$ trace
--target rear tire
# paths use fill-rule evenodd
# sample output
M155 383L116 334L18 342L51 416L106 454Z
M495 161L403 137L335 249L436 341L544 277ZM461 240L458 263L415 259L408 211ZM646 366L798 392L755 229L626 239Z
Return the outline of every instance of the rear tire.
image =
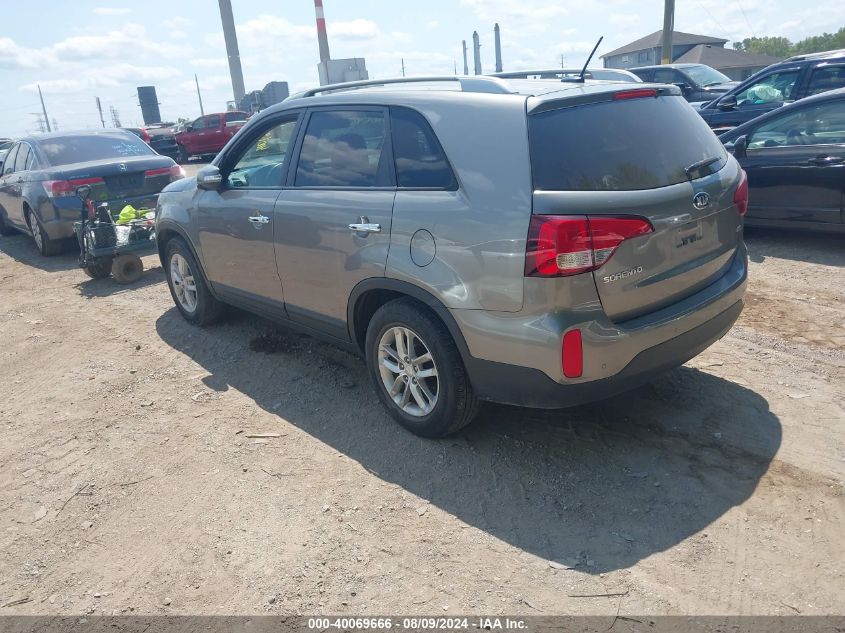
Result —
M59 254L62 250L62 242L50 239L43 227L43 225L34 212L27 210L26 217L34 240L37 248L42 256L51 256Z
M111 275L117 283L124 284L132 283L139 280L143 273L143 264L141 259L136 255L129 254L116 257L113 262L111 268Z
M445 325L423 305L409 298L390 301L375 312L368 326L366 340L366 358L368 371L381 401L398 423L416 435L428 438L441 438L452 434L471 423L478 411L478 401L474 394L457 347Z
M217 300L211 293L202 272L191 251L182 238L174 237L166 243L165 270L171 295L177 308L185 319L192 324L202 326L209 325L219 321L225 311L225 305Z

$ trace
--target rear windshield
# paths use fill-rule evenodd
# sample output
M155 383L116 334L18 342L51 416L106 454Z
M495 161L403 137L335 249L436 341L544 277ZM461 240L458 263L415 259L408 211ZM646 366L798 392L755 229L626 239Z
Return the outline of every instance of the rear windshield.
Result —
M154 151L145 143L129 132L111 134L71 135L63 137L53 137L39 141L38 146L50 165L56 166L77 163L110 159L122 159L131 157L153 155Z
M529 139L534 190L565 191L639 190L663 187L687 180L686 168L702 161L717 158L713 163L695 172L692 177L700 177L721 170L728 157L721 143L701 117L679 96L641 98L564 108L529 116Z

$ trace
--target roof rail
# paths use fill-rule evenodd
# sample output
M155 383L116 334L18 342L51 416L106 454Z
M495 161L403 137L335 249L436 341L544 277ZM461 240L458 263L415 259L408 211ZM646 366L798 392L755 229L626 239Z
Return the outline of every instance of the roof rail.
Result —
M328 92L341 91L397 84L429 83L444 82L458 82L463 92L472 92L498 94L511 94L515 92L502 78L487 76L464 76L445 75L441 76L406 77L374 80L366 80L326 85L304 91L291 96L291 98L298 98L309 97Z
M821 59L845 55L845 49L835 49L833 50L816 52L814 53L807 53L795 55L788 58L785 61L789 62L794 61L800 61L810 59Z

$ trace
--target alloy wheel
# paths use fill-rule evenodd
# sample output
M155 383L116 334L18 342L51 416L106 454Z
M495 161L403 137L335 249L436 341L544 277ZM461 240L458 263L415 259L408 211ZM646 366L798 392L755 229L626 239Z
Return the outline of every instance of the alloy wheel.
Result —
M197 291L196 284L193 273L187 260L180 253L176 253L171 257L170 264L170 277L176 299L185 311L192 313L196 310L197 304Z
M397 326L388 329L382 336L378 348L378 366L383 385L388 395L399 408L410 416L423 417L431 413L437 403L439 392L439 378L437 368L429 348L417 334L406 327Z

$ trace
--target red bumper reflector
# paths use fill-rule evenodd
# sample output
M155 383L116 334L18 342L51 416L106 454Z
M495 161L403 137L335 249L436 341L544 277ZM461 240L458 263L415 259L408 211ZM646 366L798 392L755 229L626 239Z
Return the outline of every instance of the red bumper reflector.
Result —
M567 332L563 337L562 350L562 367L565 378L577 378L582 376L583 370L583 356L581 330L575 329Z

